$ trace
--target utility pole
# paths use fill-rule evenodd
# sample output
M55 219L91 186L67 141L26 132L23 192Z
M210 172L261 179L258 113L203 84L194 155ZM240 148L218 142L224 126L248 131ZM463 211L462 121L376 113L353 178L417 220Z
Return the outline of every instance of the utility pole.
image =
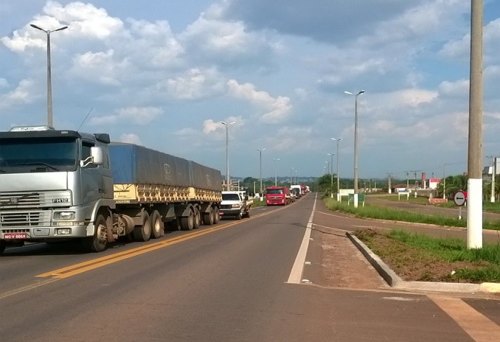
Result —
M471 19L470 64L469 101L469 124L468 147L468 188L467 211L467 245L468 249L478 249L482 248L482 226L483 222L482 213L482 152L483 134L482 130L483 120L483 40L483 0L471 0Z
M493 203L495 203L495 181L497 169L497 159L496 157L492 157L493 159L492 173L491 192L490 202Z
M388 175L388 193L391 194L392 192L391 177L392 177L391 173L386 174Z

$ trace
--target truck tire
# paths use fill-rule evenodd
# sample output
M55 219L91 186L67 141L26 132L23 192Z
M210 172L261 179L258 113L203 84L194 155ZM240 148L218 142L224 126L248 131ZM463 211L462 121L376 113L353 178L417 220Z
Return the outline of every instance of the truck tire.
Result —
M181 217L180 220L180 225L182 230L192 230L194 227L194 216L193 211L190 210L189 215L185 217Z
M95 224L94 222L95 227L95 231L93 237L87 237L82 240L82 245L85 250L91 252L99 252L104 251L107 247L107 221L103 214L99 214L96 219Z
M220 217L219 208L215 207L217 208L214 208L212 212L213 212L213 220L214 224L215 224L219 223L220 219Z
M6 244L4 240L0 240L0 255L3 254L4 251L6 247Z
M199 208L195 207L194 210L194 224L193 228L196 229L198 229L200 227L201 223L201 214Z
M161 217L160 213L156 210L154 210L151 216L152 234L152 238L156 239L162 237L164 234L164 224Z
M134 240L144 242L149 240L151 236L152 231L152 227L151 222L149 215L145 210L142 214L142 220L143 224L141 225L135 226L133 233Z
M206 211L203 215L203 224L208 225L213 225L214 223L214 217L213 208L209 208L208 214Z
M243 217L243 211L240 211L238 215L236 217L237 220L241 220Z

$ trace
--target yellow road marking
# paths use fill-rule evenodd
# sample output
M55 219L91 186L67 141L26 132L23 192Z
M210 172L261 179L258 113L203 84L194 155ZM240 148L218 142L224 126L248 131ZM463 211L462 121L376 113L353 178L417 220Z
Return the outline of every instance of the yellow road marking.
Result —
M146 245L90 260L36 275L35 277L42 278L59 279L63 279L96 269L104 266L118 262L140 255L147 253L205 235L235 226L239 223L265 216L286 208L287 207L282 208L262 213L244 221L237 221L219 226L197 231L180 236Z
M433 295L427 296L439 307L444 311L468 334L477 342L495 342L500 341L500 327L495 323L460 299L456 298Z
M65 267L37 275L36 277L62 279L66 278L95 269L140 255L173 245L201 236L234 226L236 222L217 227L194 232L166 240L161 241L110 255L94 259Z

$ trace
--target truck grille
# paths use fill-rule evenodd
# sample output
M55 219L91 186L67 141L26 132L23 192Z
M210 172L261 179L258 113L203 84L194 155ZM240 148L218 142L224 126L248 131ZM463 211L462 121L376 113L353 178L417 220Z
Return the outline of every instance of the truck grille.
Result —
M46 192L35 192L29 193L25 192L7 193L0 193L0 210L9 209L29 208L40 207L66 207L72 205L71 195L71 191L50 191Z
M50 223L50 211L46 211L44 212L20 212L10 213L0 212L0 227L6 228L9 227L27 227L48 226Z

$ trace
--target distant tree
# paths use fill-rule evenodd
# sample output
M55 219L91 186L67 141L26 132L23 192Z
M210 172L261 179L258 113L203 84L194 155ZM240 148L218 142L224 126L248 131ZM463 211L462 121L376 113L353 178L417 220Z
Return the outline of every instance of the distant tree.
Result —
M467 175L456 175L454 176L449 176L440 182L438 186L438 192L442 197L444 189L446 192L445 197L447 198L451 196L458 191L467 191Z
M319 192L324 194L325 196L330 195L331 191L332 181L332 175L330 174L326 174L318 178L317 182L317 186L314 188ZM337 187L336 182L336 175L333 175L333 192L336 192Z

